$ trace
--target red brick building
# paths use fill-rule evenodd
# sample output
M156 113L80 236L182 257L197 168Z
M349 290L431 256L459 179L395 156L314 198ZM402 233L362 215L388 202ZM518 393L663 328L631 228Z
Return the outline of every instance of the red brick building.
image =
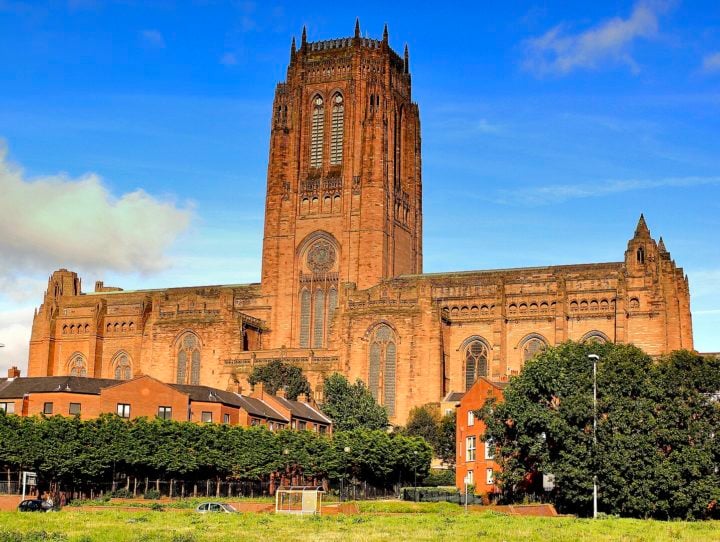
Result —
M474 412L483 407L488 399L493 399L497 402L503 400L503 392L506 382L493 382L481 376L460 399L456 411L456 422L457 426L456 439L456 486L463 490L467 479L468 485L473 485L475 494L486 495L496 493L497 489L494 479L494 473L499 470L498 464L494 461L495 453L492 441L484 441L485 424L480 420L476 418Z
M29 376L72 375L106 379L129 379L138 373L182 385L203 385L226 390L248 389L247 376L254 366L279 359L302 367L319 398L323 377L335 371L364 380L395 423L404 423L411 407L439 401L451 390L468 390L480 376L495 381L519 371L525 361L541 348L568 340L634 343L653 356L693 346L688 281L661 241L654 241L642 215L623 255L619 239L617 262L496 270L422 274L422 192L419 106L413 102L409 51L398 54L390 46L387 28L381 40L363 38L357 25L353 37L311 42L304 31L298 47L293 40L286 79L276 87L271 119L261 283L127 291L96 282L94 291L84 292L78 275L62 268L49 277L47 291L34 319L29 356Z
M142 417L202 423L220 423L246 426L265 425L271 430L290 429L307 430L324 434L332 432L332 422L317 407L314 402L304 397L297 401L263 392L261 385L249 396L199 385L167 384L144 374L128 380L105 379L71 376L36 377L24 378L13 368L6 379L0 379L0 411L21 416L46 415L78 416L82 419L92 419L104 413L114 413L128 419Z

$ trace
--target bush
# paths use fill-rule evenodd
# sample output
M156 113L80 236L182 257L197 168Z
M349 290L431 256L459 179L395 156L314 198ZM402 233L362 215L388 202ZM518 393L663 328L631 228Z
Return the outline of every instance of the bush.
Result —
M154 489L149 489L144 493L143 498L146 499L151 500L155 500L160 499L161 495L159 491Z
M455 486L455 471L452 469L434 469L422 480L422 485L427 487L430 486Z
M116 498L121 498L125 499L133 497L133 493L127 489L125 488L120 488L111 493L111 497Z

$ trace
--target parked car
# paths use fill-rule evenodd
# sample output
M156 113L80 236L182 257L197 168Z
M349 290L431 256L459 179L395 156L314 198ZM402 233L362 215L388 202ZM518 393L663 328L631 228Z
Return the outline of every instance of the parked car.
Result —
M26 499L21 502L18 506L17 510L20 512L46 512L54 510L51 505L49 506L47 502L43 500L39 499Z
M206 503L202 503L196 507L196 512L201 513L236 513L237 511L233 506L225 503L211 502Z

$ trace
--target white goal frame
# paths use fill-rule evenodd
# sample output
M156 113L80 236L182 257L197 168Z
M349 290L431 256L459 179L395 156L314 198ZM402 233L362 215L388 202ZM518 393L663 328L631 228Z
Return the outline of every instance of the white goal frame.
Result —
M276 492L276 499L275 512L279 513L299 515L320 515L322 510L322 496L325 490L320 486L290 486L292 487L279 488Z

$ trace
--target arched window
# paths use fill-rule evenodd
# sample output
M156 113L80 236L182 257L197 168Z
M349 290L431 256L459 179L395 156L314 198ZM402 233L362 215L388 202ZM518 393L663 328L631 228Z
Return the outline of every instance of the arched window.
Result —
M313 101L312 118L310 144L310 168L322 168L324 135L324 102L321 96L316 96Z
M334 313L337 306L337 291L335 288L331 288L328 294L328 329L332 322L334 317Z
M128 380L132 378L131 365L127 354L123 353L118 356L117 357L115 365L114 376L116 380Z
M537 337L532 337L523 343L522 348L523 362L527 362L545 349L547 345L543 340Z
M311 294L307 289L303 289L300 296L300 346L304 348L309 347L310 327L311 298Z
M343 96L339 93L334 95L332 102L331 135L330 144L330 165L338 165L342 164L343 154L344 114L344 109Z
M640 264L644 264L645 260L644 248L643 247L639 247L636 252L637 262Z
M320 348L323 346L324 322L325 295L323 290L318 289L314 294L313 309L313 333L312 348Z
M82 354L77 354L72 357L69 366L69 372L70 376L85 377L87 376L87 367L85 359Z
M397 349L395 335L392 329L387 324L380 324L375 329L371 336L369 352L369 364L368 385L373 396L380 404L384 405L390 415L394 414L395 409Z
M488 349L485 343L479 340L473 340L466 346L465 353L465 376L466 382L465 384L466 390L469 390L477 379L482 376L487 376L488 372Z
M602 332L597 330L594 330L589 332L582 336L580 340L581 343L590 344L606 344L611 342L608 336Z
M200 369L201 355L199 343L197 337L191 333L186 333L179 342L178 352L177 377L176 379L178 384L188 384L198 385L200 382Z

